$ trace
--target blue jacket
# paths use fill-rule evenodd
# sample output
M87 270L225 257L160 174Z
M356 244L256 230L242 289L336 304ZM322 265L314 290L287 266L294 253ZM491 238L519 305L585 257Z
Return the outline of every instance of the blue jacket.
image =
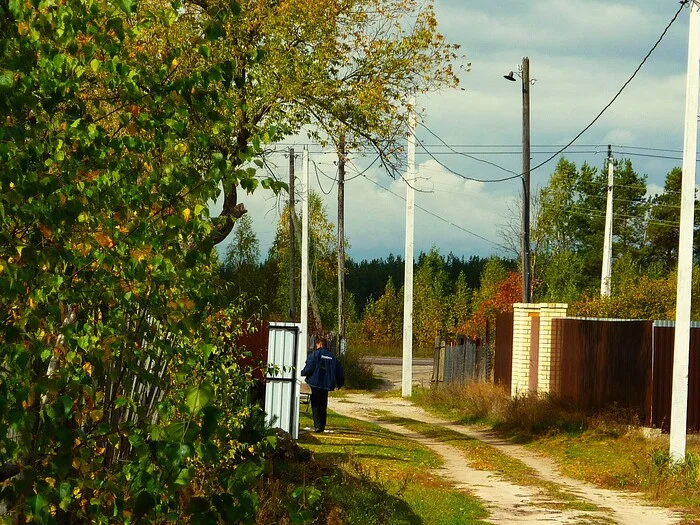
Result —
M311 387L331 391L344 385L344 371L342 365L333 353L323 347L318 349L308 356L306 363L300 374L306 377L306 381Z

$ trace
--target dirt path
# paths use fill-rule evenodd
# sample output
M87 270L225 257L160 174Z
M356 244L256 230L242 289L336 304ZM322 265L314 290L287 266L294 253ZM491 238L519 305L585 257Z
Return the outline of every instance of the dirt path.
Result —
M450 423L432 416L409 401L401 398L378 398L368 394L351 394L345 397L329 399L329 408L342 415L376 423L389 430L416 441L431 449L443 458L444 466L438 470L437 474L452 482L456 487L466 489L481 499L490 513L488 521L497 524L550 524L612 523L636 525L661 525L679 523L682 517L666 509L652 506L631 494L601 488L562 475L551 460L512 443L507 442L479 429ZM577 500L594 505L598 510L555 509L563 502L553 500L545 491L537 487L516 485L497 473L471 468L465 453L450 445L433 440L398 425L381 421L382 413L444 427L481 441L522 462L534 470L540 479L554 483Z

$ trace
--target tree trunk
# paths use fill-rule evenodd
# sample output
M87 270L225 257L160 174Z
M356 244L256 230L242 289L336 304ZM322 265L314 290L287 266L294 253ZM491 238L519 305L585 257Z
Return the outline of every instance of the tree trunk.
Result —
M289 196L290 218L289 224L290 236L290 284L289 289L290 305L290 309L289 313L291 321L294 322L296 317L295 298L296 293L295 284L295 250L294 233L295 229L294 225L295 207L294 182L295 176L294 167L294 149L290 147L289 154Z

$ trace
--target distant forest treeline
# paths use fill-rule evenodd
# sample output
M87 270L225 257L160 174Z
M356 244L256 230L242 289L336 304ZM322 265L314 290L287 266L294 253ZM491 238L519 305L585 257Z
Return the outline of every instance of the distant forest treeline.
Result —
M384 294L386 285L390 277L397 290L401 288L404 282L404 258L390 254L385 258L377 258L370 260L362 260L357 262L350 258L346 263L346 287L355 299L355 305L359 314L363 313L369 298L376 300ZM446 256L442 256L444 263L443 269L447 272L448 282L453 288L447 291L454 294L454 286L460 273L464 274L467 286L471 289L477 289L480 284L481 274L488 259L476 256L460 257L450 253ZM419 267L427 256L426 252L421 252L415 262L415 268ZM515 262L508 261L509 265L515 268Z

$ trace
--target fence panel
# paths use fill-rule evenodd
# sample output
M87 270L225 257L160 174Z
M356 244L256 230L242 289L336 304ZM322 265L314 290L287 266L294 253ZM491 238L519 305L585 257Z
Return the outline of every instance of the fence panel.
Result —
M504 385L509 391L511 387L512 372L513 334L513 312L498 314L496 321L496 335L495 346L494 369L494 383Z
M444 345L436 346L435 357L433 364L433 381L438 383L445 383L447 384L457 382L462 383L479 379L479 371L488 369L488 364L479 359L479 356L487 356L486 351L477 355L478 349L475 344L468 342L460 345Z
M613 404L636 412L642 417L646 417L651 409L651 393L652 345L652 321L590 320L564 318L553 320L554 326L561 330L563 342L561 356L561 396L570 400L578 407L587 411L596 411Z
M665 323L661 326L655 325L653 331L654 343L653 380L651 417L646 421L649 426L660 428L664 431L670 431L671 402L675 329L672 323ZM700 432L700 328L692 327L690 333L690 353L688 387L687 431L695 433Z

